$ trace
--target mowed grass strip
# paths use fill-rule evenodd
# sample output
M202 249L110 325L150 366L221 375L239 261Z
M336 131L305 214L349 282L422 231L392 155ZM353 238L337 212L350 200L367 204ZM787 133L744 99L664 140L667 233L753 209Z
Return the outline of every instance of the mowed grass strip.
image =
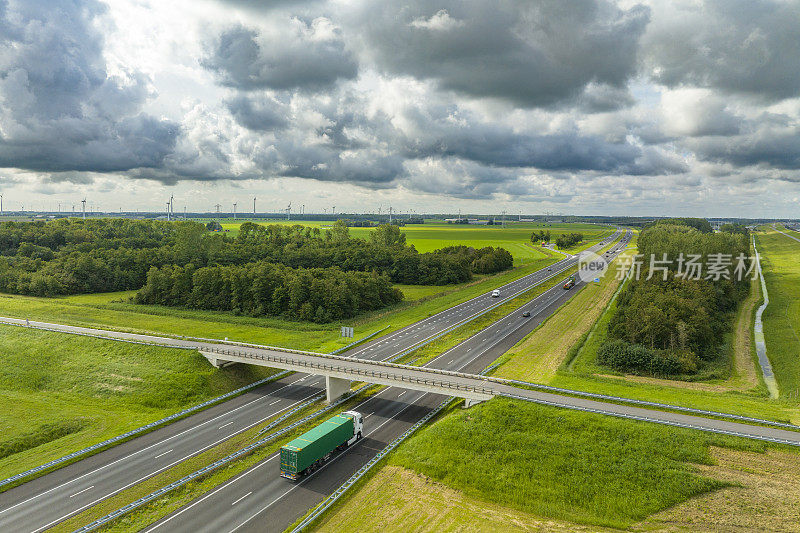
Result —
M272 374L277 370L256 366L237 365L223 370L216 370L198 353L187 350L161 348L9 326L0 326L0 426L0 480L10 476L164 417Z
M781 397L789 398L794 401L800 401L800 243L789 238L769 228L765 233L756 233L756 241L761 257L762 267L770 302L762 316L767 353L777 380Z
M581 523L623 528L652 514L695 496L723 487L726 483L693 473L690 463L709 465L714 463L709 450L710 445L764 452L767 444L705 433L541 406L534 404L497 398L468 410L454 410L441 420L406 441L389 460L390 464L410 469L472 497L544 517Z

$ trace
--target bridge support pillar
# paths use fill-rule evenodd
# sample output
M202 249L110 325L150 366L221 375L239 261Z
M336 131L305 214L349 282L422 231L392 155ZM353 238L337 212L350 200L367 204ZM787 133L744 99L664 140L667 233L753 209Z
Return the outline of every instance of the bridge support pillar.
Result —
M216 357L213 353L200 351L200 353L208 360L210 364L216 368L222 368L235 363L236 362L223 360Z
M351 381L347 379L338 378L326 376L326 399L328 403L332 403L340 397L350 391Z
M475 399L465 398L465 402L463 408L467 409L485 401L487 400L482 399Z

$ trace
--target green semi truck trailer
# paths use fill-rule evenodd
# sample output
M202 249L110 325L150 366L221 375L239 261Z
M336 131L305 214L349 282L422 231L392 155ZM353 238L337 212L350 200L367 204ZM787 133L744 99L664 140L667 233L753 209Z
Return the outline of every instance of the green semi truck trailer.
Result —
M346 411L333 417L281 447L280 452L280 476L292 480L296 480L316 470L336 452L344 449L361 439L363 428L363 417L360 413L353 411Z

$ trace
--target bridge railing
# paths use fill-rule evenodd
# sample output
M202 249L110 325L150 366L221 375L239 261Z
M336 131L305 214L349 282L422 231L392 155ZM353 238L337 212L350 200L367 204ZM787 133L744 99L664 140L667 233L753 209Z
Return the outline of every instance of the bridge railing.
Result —
M356 377L376 378L389 381L421 384L427 386L445 388L450 390L489 395L495 395L498 391L482 386L472 385L441 379L426 378L395 372L357 368L319 361L319 362L276 355L227 349L213 348L204 348L203 351L221 355L264 361L322 371L350 374ZM398 370L404 370L419 373L428 373L445 376L455 376L475 380L475 375L452 372L429 368L344 358L339 358L350 363L383 366ZM310 354L301 352L302 356Z

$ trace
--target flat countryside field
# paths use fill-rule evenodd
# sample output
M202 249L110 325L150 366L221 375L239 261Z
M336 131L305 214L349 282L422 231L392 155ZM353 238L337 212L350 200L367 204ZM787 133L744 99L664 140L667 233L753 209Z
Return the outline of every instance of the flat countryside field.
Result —
M557 223L552 224L509 222L504 226L457 225L437 222L422 224L413 224L402 227L401 231L406 234L406 242L412 245L421 253L430 252L444 247L463 245L478 248L487 246L502 247L508 250L514 258L516 267L526 265L542 257L543 253L540 246L535 246L530 240L531 232L541 230L550 230L553 241L560 234L576 232L584 234L584 242L568 250L572 252L592 245L613 232L613 228L592 224L579 224ZM332 222L306 221L264 221L256 220L255 222L263 225L278 224L300 225L323 228L332 226ZM236 235L243 221L228 220L220 222L224 229L229 231L231 235ZM372 228L355 228L349 228L352 237L367 238Z

